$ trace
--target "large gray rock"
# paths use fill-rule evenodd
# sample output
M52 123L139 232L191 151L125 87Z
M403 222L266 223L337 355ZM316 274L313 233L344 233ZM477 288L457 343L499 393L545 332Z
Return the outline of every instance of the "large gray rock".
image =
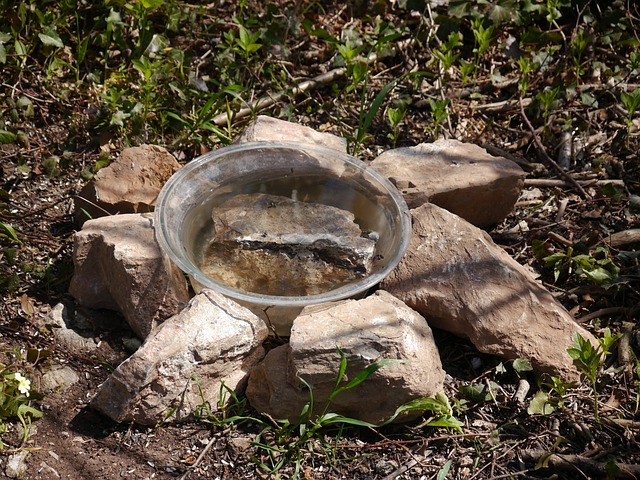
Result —
M96 218L111 214L134 213L144 213L153 211L157 195L166 182L181 166L176 159L164 148L152 145L143 145L124 149L121 154L114 162L98 171L94 178L89 181L81 191L75 201L76 217L82 222L92 218Z
M597 345L595 338L587 331L574 322L573 318L547 290L534 280L531 274L492 241L488 234L455 215L435 205L427 204L413 210L413 236L407 253L401 262L380 285L426 317L430 325L467 338L481 351L509 359L528 358L536 370L549 373L567 380L578 380L579 374L566 350L571 347L574 336L577 332Z
M284 142L291 143L304 144L313 147L320 147L334 149L346 154L347 144L346 139L332 134L319 132L309 127L267 116L259 115L233 143L243 143L259 141Z
M215 406L220 398L221 383L231 390L238 392L245 387L248 371L265 355L261 344L267 337L267 325L249 311L223 296L210 290L205 290L196 295L179 314L167 320L152 332L137 352L119 366L101 387L91 402L91 406L118 422L133 422L144 425L154 425L161 421L176 422L187 420L199 405L206 401ZM193 378L197 378L202 390L202 396L197 385Z
M376 424L381 424L392 416L398 406L417 398L434 396L443 386L444 374L431 331L424 318L387 292L381 291L362 300L348 300L297 318L293 325L289 344L283 345L270 351L263 362L252 370L246 396L255 409L274 418L287 418L293 421L299 417L303 407L309 400L309 391L297 377L303 378L312 388L316 415L324 407L334 387L340 363L339 348L346 354L347 362L346 379L351 380L368 365L383 359L396 359L405 361L384 366L356 388L340 393L332 402L330 411ZM404 421L415 418L416 414L399 417Z
M502 221L512 210L524 183L524 172L517 164L505 158L492 156L479 146L452 140L438 140L430 144L420 144L414 147L399 148L387 151L372 161L371 166L390 179L402 193L409 207L415 208L425 203L430 202L442 207L481 228L489 227Z
M179 312L189 299L187 284L183 274L163 254L155 239L152 214L126 214L100 218L86 222L82 230L75 235L73 256L75 271L69 289L70 293L81 305L91 308L104 308L121 312L135 333L141 338L145 338L152 328L167 318Z

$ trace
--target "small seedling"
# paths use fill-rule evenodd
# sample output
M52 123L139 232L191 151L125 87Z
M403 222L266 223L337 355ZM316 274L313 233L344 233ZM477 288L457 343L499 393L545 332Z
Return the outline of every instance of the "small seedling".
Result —
M630 135L632 124L633 117L635 113L640 107L640 87L631 92L621 92L620 97L621 102L627 113L625 120L627 127L627 148L629 147Z
M405 104L402 104L397 107L391 107L387 108L387 118L388 122L392 129L392 133L389 136L393 143L394 148L396 146L399 135L399 127L406 114L406 108Z
M447 108L450 102L448 99L442 100L437 100L429 99L428 102L429 108L430 108L433 121L432 132L433 137L436 138L438 135L440 128L443 123L448 117L448 112Z
M574 346L566 351L576 362L577 366L589 381L591 385L594 402L594 412L596 420L600 422L597 392L597 378L600 365L604 359L610 352L611 346L621 338L622 334L612 335L608 328L604 331L604 336L598 339L599 347L594 347L591 342L587 340L577 332L573 341Z
M552 267L554 272L554 281L558 281L561 276L569 276L574 272L581 278L590 280L599 285L608 285L619 276L620 269L613 261L605 247L600 246L591 254L580 254L576 255L573 248L569 247L564 251L557 252L543 258L546 267Z

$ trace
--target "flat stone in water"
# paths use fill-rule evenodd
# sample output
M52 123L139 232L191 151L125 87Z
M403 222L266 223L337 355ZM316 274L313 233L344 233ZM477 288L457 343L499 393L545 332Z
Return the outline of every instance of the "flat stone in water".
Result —
M364 237L351 212L327 205L303 202L282 196L257 193L236 195L215 208L212 213L214 232L210 243L204 252L202 266L203 273L233 287L257 293L292 296L319 294L364 276L370 271L375 252L375 240Z

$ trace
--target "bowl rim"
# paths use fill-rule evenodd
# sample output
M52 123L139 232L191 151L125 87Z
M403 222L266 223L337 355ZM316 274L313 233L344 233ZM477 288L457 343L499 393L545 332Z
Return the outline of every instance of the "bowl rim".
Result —
M289 307L297 307L341 300L356 296L368 290L380 282L400 263L408 248L411 237L411 217L408 206L398 189L384 176L368 164L356 157L344 152L330 148L300 143L273 141L257 141L224 146L193 159L174 173L162 188L156 199L154 213L154 227L156 239L163 254L168 256L172 263L203 287L216 291L232 299L256 305ZM357 169L364 175L371 177L392 200L399 212L400 242L394 256L384 268L363 278L323 293L304 296L279 296L250 292L231 287L206 275L190 261L186 260L173 247L164 219L169 195L185 176L209 163L222 162L224 158L237 152L259 150L267 148L281 148L333 156Z

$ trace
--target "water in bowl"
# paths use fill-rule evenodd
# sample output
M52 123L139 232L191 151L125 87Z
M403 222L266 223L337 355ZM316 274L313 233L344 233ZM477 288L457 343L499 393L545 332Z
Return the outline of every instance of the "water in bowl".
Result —
M363 186L355 185L333 176L322 174L307 174L297 176L287 175L270 178L253 179L238 179L212 189L196 208L191 211L185 222L184 242L192 260L208 276L232 288L248 292L277 296L303 296L323 294L358 280L371 273L384 268L386 259L397 245L397 228L388 209ZM212 212L232 197L257 193L280 196L300 202L325 205L352 213L354 221L359 227L362 237L375 239L375 251L368 270L344 268L331 262L321 261L307 250L274 252L268 249L248 251L242 245L212 242L215 230Z

